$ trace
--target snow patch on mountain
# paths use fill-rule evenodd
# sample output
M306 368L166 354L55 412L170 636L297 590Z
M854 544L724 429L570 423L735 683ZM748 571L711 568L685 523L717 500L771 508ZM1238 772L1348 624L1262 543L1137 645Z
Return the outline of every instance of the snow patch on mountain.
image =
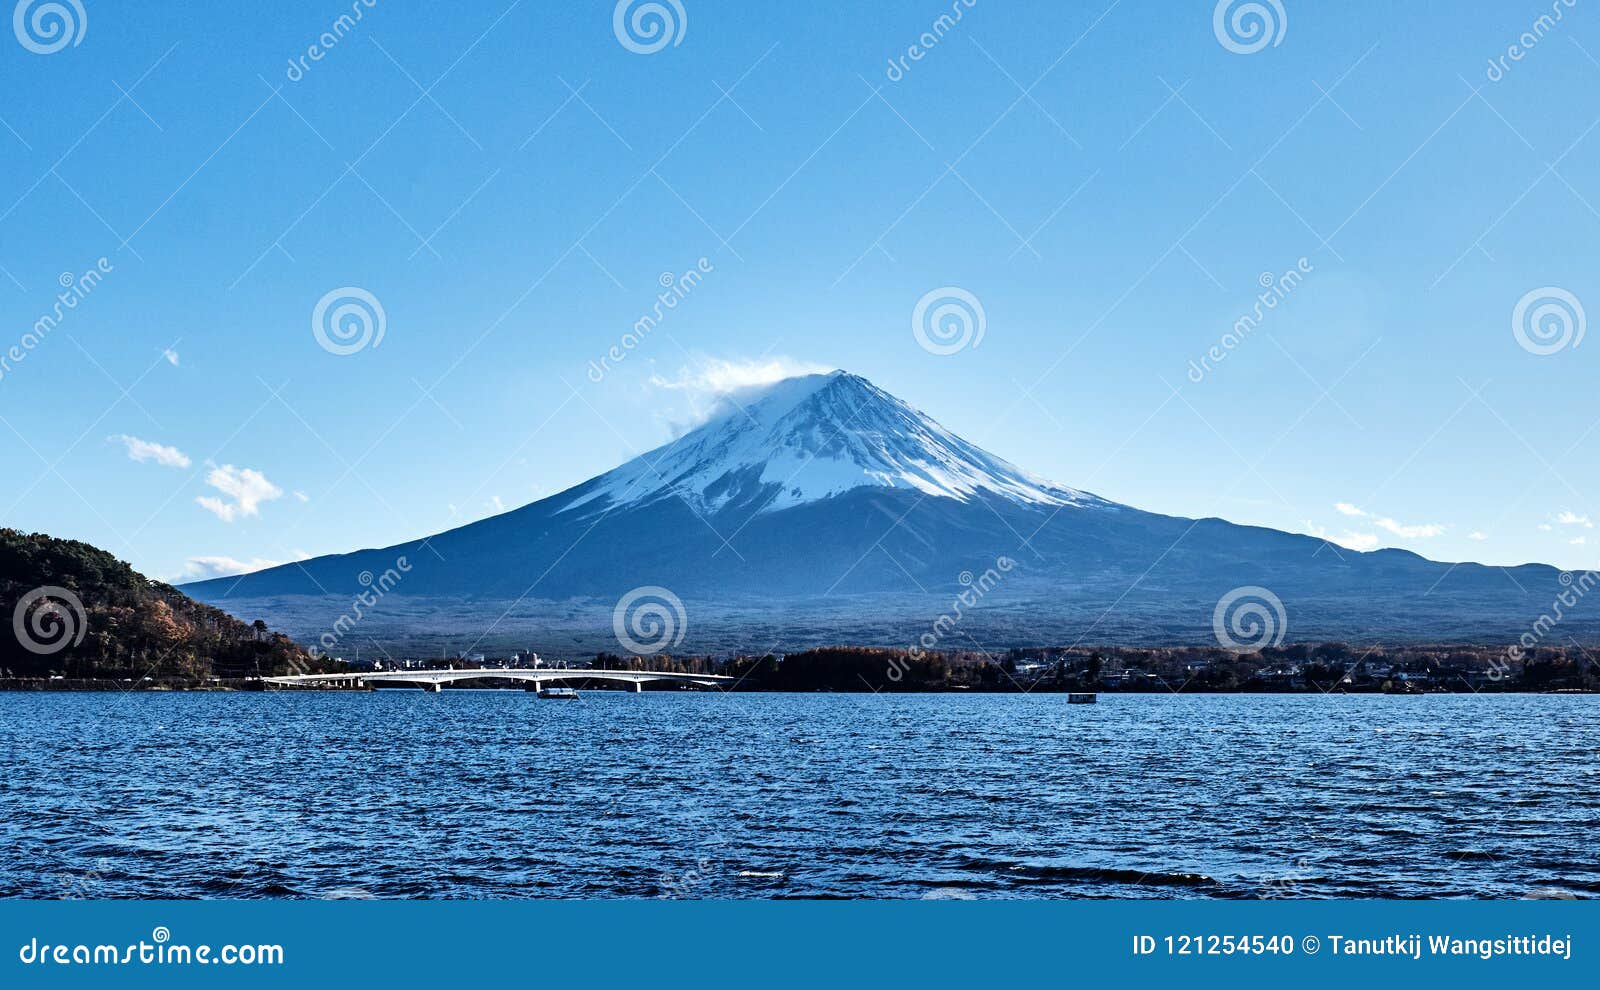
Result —
M982 493L1037 506L1111 505L1093 495L1047 482L962 440L925 415L858 376L838 371L792 378L731 396L706 424L601 476L587 492L560 510L612 508L680 497L708 514L733 506L764 513L795 507L866 487L909 489L934 497L969 501Z

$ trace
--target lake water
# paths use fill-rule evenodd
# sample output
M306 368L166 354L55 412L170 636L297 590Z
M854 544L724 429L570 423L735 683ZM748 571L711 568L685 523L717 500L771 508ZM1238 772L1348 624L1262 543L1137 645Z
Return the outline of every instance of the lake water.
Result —
M1600 894L1600 698L1579 696L1104 696L1092 707L1051 696L883 696L585 692L580 702L541 700L519 691L378 692L338 694L0 694L0 897L1008 897L1582 897Z

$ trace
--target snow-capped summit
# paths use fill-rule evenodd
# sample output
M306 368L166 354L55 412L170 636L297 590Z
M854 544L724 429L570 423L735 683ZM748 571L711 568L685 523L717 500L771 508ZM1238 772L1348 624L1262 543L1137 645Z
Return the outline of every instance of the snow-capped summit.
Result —
M610 509L681 497L709 514L732 508L762 513L779 511L867 487L908 489L934 497L966 501L983 492L1017 503L1047 506L1106 503L1092 495L1049 483L955 436L926 415L856 375L837 370L787 379L730 395L706 423L674 441L632 460L601 477L562 511Z

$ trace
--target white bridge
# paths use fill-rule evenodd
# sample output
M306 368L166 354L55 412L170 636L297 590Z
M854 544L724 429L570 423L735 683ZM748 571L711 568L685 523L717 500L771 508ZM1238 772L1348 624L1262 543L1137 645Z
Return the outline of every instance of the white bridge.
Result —
M490 669L403 670L355 673L290 675L262 677L265 683L283 686L343 685L358 687L388 683L416 686L428 691L439 692L447 682L470 680L497 680L520 681L535 687L547 681L586 680L604 680L630 683L635 692L642 691L642 684L649 681L665 681L702 687L715 687L734 679L723 675L673 673L669 672L545 668L523 669Z

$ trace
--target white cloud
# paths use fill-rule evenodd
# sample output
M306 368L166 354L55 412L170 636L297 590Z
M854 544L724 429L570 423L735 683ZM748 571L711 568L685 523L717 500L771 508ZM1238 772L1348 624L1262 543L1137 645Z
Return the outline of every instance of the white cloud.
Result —
M293 497L303 504L310 502L310 497L302 491L297 490L293 492Z
M714 415L729 397L743 390L772 384L787 378L811 374L823 374L835 369L782 356L747 361L729 360L715 358L699 360L693 368L684 367L671 379L653 371L648 382L653 387L678 393L688 405L688 423L676 422L678 413L669 417L668 422L675 432L698 426Z
M1579 536L1569 541L1569 545L1581 546L1586 544L1586 537L1582 536Z
M675 379L667 379L658 374L651 374L650 383L659 388L715 395L726 395L743 388L769 384L791 377L809 374L825 373L834 369L812 363L799 361L786 357L774 357L749 361L736 361L721 359L706 359L693 369L681 369Z
M1474 531L1468 534L1468 538L1475 541L1483 541L1488 539L1488 535L1481 531Z
M198 496L195 502L227 523L237 518L259 515L259 507L261 503L279 498L283 495L283 490L271 483L258 471L247 468L237 468L230 464L212 468L206 480L207 484L221 492L228 500L210 496Z
M500 496L494 494L485 504L496 513L503 513L506 508Z
M1563 511L1557 517L1557 522L1562 525L1575 526L1579 526L1590 529L1594 528L1594 524L1588 515L1581 515L1568 511Z
M118 442L123 444L130 459L139 462L153 462L165 466L177 468L187 468L192 464L191 459L177 448L148 441L129 435L115 435L107 438L108 442Z
M1553 530L1553 528L1549 523L1538 524L1538 529L1543 532L1549 532Z
M1310 535L1347 549L1364 552L1376 549L1380 543L1376 534L1348 531L1337 535L1331 534L1324 528L1307 521L1305 525Z
M1441 535L1446 531L1446 527L1440 524L1431 524L1409 525L1403 524L1390 517L1373 517L1371 513L1349 502L1337 502L1334 506L1335 510L1344 516L1371 519L1371 525L1399 537L1406 539L1422 539ZM1377 536L1368 534L1360 540L1364 544L1369 540L1376 541Z
M180 581L195 581L244 574L280 565L282 561L271 560L257 557L246 562L227 556L194 556L187 559Z
M1374 519L1373 524L1379 528L1405 539L1422 539L1434 537L1442 534L1446 531L1446 527L1440 524L1404 525L1389 517Z
M207 580L212 578L241 575L282 565L287 562L258 557L254 557L247 561L224 555L203 555L188 558L183 571L177 580L181 582ZM298 548L293 551L293 561L309 560L311 555Z
M170 348L163 350L163 356L168 363L175 367L179 366L180 361L178 353L174 350Z

